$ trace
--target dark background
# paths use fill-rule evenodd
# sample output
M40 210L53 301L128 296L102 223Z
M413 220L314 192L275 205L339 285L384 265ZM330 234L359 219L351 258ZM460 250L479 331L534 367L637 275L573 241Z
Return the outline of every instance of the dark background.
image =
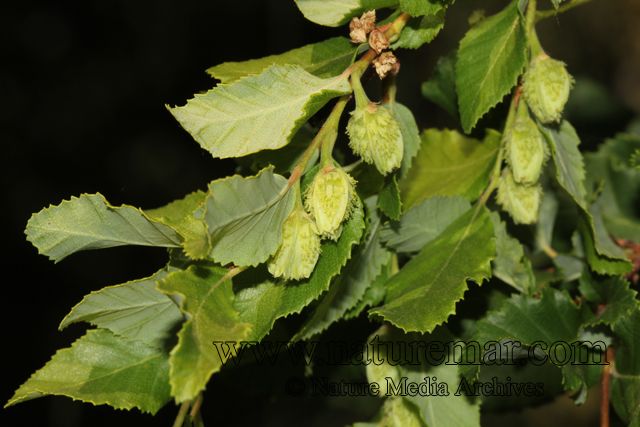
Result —
M209 181L234 172L235 163L211 158L175 121L163 105L183 105L193 94L212 88L215 82L203 71L221 62L245 60L278 53L349 32L343 28L324 28L304 20L292 0L249 1L133 0L83 2L85 1L4 1L0 13L0 136L2 143L3 302L2 319L3 335L0 401L6 402L17 388L48 361L57 349L65 348L83 334L86 325L76 324L59 333L56 327L73 306L92 290L148 276L167 262L164 249L129 247L79 253L55 265L26 241L23 232L32 213L83 193L101 192L113 205L127 204L144 208L156 208L197 189L204 189ZM607 137L625 129L640 112L640 3L636 0L599 0L537 25L543 46L553 58L564 60L578 81L566 113L578 130L585 148L592 150ZM267 393L254 395L253 400L232 399L236 391L219 390L205 394L204 419L219 425L342 425L356 420L353 408L302 400L279 401ZM420 95L420 83L428 78L437 59L455 47L468 27L466 20L474 9L485 8L488 16L503 7L505 2L459 0L449 11L445 28L432 44L411 52L401 52L398 100L412 108L420 127L455 127L456 123ZM0 410L0 425L69 426L133 425L170 426L177 410L171 402L155 417L77 402L65 397L47 397ZM520 424L540 421L532 411L521 416ZM238 387L250 389L258 386L247 379Z

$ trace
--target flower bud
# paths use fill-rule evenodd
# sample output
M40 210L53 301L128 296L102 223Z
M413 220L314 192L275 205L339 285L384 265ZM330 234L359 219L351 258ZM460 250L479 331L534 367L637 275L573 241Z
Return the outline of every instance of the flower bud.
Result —
M526 184L535 184L539 178L542 166L548 154L548 150L546 141L533 120L529 117L526 106L522 105L526 115L523 117L518 117L515 121L509 132L507 144L507 159L510 165L514 180L519 183Z
M305 206L311 217L315 221L319 234L324 238L335 240L339 239L342 229L342 222L350 217L356 202L356 194L354 188L355 180L341 169L330 166L319 171L307 189Z
M542 190L539 184L521 184L516 182L510 169L508 167L500 180L497 195L497 201L511 216L516 224L531 224L536 222L537 218Z
M364 109L358 104L352 114L347 126L347 132L350 137L349 146L367 163L373 163L381 174L385 175L400 166L403 156L403 138L398 123L386 108L377 107L374 103L369 103Z
M567 71L563 62L551 58L547 55L543 53L532 61L531 65L524 77L523 90L525 98L530 108L539 120L544 123L553 122L559 122L561 118L561 114L568 99L574 80Z
M285 221L282 228L282 243L276 252L268 262L268 271L276 277L282 277L288 280L296 280L309 277L313 271L320 253L320 239L316 225L303 210L295 209L293 212Z

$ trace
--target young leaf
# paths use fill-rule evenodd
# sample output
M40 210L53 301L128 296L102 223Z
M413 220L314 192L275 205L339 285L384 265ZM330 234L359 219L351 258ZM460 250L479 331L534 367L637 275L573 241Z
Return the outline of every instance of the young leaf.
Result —
M73 323L84 321L88 322L100 328L108 329L115 334L126 338L132 341L139 340L152 347L162 349L185 319L176 304L168 297L156 289L156 282L166 277L168 273L167 269L162 269L149 278L138 280L115 286L105 288L87 295L63 320L59 328L62 329Z
M401 213L401 205L400 192L396 178L397 174L395 173L388 175L385 179L385 184L379 195L378 202L378 206L383 213L393 220L397 220Z
M444 28L445 16L444 9L433 14L417 17L412 17L407 23L401 34L401 36L398 40L391 44L390 48L394 50L400 48L417 49L426 43L430 43L438 34Z
M364 213L360 200L349 219L344 223L342 232L338 241L327 240L323 241L321 255L311 276L307 279L296 281L275 280L264 268L250 269L234 278L235 307L240 313L240 321L249 323L253 326L248 341L259 341L270 331L276 319L298 313L324 291L328 290L331 279L337 275L352 257L352 246L358 244L362 236L364 228Z
M207 196L205 192L201 191L197 191L188 195L183 199L175 201L157 209L145 210L144 214L152 220L163 223L177 231L187 239L196 239L205 236L206 232L202 216L204 212L204 202Z
M169 373L168 355L160 350L149 347L141 342L131 342L123 338L118 337L106 330L91 330L69 348L58 351L44 367L32 375L30 379L18 389L6 406L10 406L29 400L48 395L64 395L97 405L106 404L118 409L130 409L136 407L142 411L154 414L170 400Z
M370 215L370 230L365 242L354 251L352 258L340 275L332 284L327 294L323 297L311 316L304 324L299 332L294 336L293 341L307 339L314 335L323 331L332 323L342 318L349 309L355 306L364 295L367 289L380 273L382 266L389 263L391 254L381 244L379 236L382 221L381 217L377 214L375 197L365 201Z
M335 77L341 73L350 66L358 46L345 37L336 37L317 43L311 44L277 55L273 55L262 58L240 62L227 62L210 68L206 71L213 77L221 80L221 84L228 85L248 75L257 75L273 65L297 65L316 77L323 78Z
M456 91L456 82L455 66L457 59L457 49L447 55L439 59L429 80L423 83L421 88L422 94L425 98L433 102L442 108L453 118L458 122L460 121L458 109L458 99Z
M453 4L455 0L400 0L400 6L403 12L410 14L413 17L417 17L425 15L433 15Z
M503 11L476 24L470 29L460 43L456 65L456 82L462 125L465 132L470 132L482 116L501 101L504 96L514 87L526 64L526 51L528 43L522 15L518 7L518 0L513 0Z
M138 209L130 206L112 207L101 194L89 195L84 194L78 198L72 197L71 201L63 201L60 205L47 208L32 216L28 223L26 231L28 241L38 248L39 252L58 262L71 254L82 250L97 249L126 245L137 245L167 247L179 247L183 239L175 230L163 224L152 221Z
M351 87L346 77L322 79L312 75L299 66L284 66L274 65L259 75L245 77L228 86L220 86L202 95L197 95L182 107L169 108L172 114L203 148L207 150L216 158L239 157L266 149L277 149L289 143L298 129L330 99L351 92Z
M477 199L488 185L490 173L494 166L500 143L501 136L498 132L488 129L483 141L467 137L455 131L446 130L428 129L421 134L422 146L414 160L407 176L400 183L403 206L405 210L425 199L431 198L436 195L447 196L459 195L464 198L471 200Z
M508 284L512 286L520 292L531 295L535 292L536 286L535 279L530 261L524 255L523 247L518 240L511 237L507 234L506 225L502 222L498 213L492 212L490 215L496 235L496 254L495 258L492 262L493 270L493 275Z
M490 262L495 255L494 233L490 218L485 208L478 209L472 208L453 222L435 239L429 242L418 255L410 261L386 283L387 293L383 307L370 310L369 314L377 314L406 331L430 332L438 325L446 321L450 315L455 313L455 305L462 297L467 288L466 280L470 279L480 284L491 276Z
M257 176L246 178L237 175L229 178L213 181L210 185L210 194L205 203L204 220L207 226L211 251L208 255L223 266L232 261L236 266L256 265L265 261L274 254L282 241L282 225L293 209L295 193L291 191L286 191L288 182L284 177L274 174L272 168L261 170Z
M360 17L361 14L368 11L388 7L397 7L399 0L295 0L298 7L303 14L308 20L321 25L335 27L346 24L354 17Z
M640 309L635 309L628 315L618 320L613 326L613 330L620 340L620 345L616 354L615 369L617 375L612 376L611 393L613 405L618 415L631 426L639 426L640 420Z
M437 196L424 200L401 215L399 221L386 222L381 231L381 239L387 246L398 252L418 252L429 242L437 237L454 221L469 210L471 205L468 201L458 196L454 196L450 198Z
M601 323L612 325L621 318L628 315L632 310L636 310L639 304L636 298L637 292L629 288L630 283L621 277L613 277L604 279L593 276L588 271L584 271L580 279L579 289L582 294L588 301L604 304L604 309L598 312L596 316L586 322L585 325L594 325Z
M157 288L162 292L169 295L178 295L181 299L181 310L188 318L178 334L179 342L171 352L169 363L171 367L170 376L171 394L178 403L193 399L204 389L211 375L220 370L222 363L220 356L213 345L213 341L241 341L246 339L250 332L252 326L241 322L233 305L234 296L230 276L234 273L219 267L203 264L190 266L187 270L170 273L166 278L158 282Z
M393 108L392 115L397 121L400 128L403 140L404 151L399 173L399 179L404 178L408 172L411 166L411 162L420 148L421 141L419 131L414 117L411 111L402 104L395 102ZM390 104L383 104L384 107L390 109Z

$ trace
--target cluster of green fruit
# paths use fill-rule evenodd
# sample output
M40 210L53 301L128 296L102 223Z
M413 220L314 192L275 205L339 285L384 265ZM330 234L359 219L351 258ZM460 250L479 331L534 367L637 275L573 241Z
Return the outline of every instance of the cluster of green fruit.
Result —
M527 224L536 223L542 191L539 181L542 168L549 155L549 148L544 136L532 118L531 113L542 123L559 122L574 81L567 71L563 62L555 60L543 53L533 59L524 77L523 88L524 102L520 102L517 108L517 116L512 126L507 130L506 157L508 165L503 172L498 189L497 200L510 215L516 223Z

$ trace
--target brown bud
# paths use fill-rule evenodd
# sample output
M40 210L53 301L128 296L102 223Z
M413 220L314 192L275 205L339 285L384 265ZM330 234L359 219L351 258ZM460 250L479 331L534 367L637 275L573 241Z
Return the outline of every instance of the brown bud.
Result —
M377 58L373 61L373 65L380 78L383 79L391 71L395 72L396 67L397 59L392 52L384 52Z
M360 18L354 17L350 24L350 35L352 42L357 43L366 43L367 39L366 35L374 29L375 25L375 18L376 20L375 10L372 10L363 14Z
M372 48L379 54L385 49L389 47L390 44L387 37L384 32L377 28L375 28L371 33L369 37L369 43Z

